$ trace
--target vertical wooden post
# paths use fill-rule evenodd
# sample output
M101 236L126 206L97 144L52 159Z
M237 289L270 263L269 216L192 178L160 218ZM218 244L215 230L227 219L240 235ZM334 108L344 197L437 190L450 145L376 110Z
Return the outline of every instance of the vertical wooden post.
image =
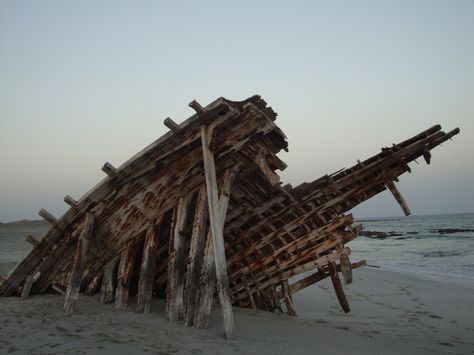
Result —
M20 299L23 300L27 299L34 283L41 275L42 274L38 271L31 275L27 276L27 277L23 286Z
M129 289L132 273L135 265L137 250L136 252L136 247L137 241L141 241L139 237L137 237L133 240L130 240L124 251L122 253L118 269L117 280L117 285L115 295L115 301L114 305L116 309L126 309L128 305Z
M210 139L208 130L206 126L201 126L201 134L203 154L208 202L210 222L210 227L213 238L212 238L215 257L215 263L217 284L224 322L225 335L227 339L231 339L233 334L234 325L232 305L230 299L230 294L226 264L226 260L223 233L223 222L220 211L215 165L213 153L210 148Z
M156 264L156 255L158 247L158 236L156 228L159 223L155 223L155 219L149 224L145 239L143 253L140 275L138 286L137 303L137 307L136 309L137 313L149 313L150 309L153 290L153 282L155 274Z
M289 285L288 280L284 280L282 283L282 292L284 297L284 301L289 315L292 316L297 316L296 310L294 306L293 300L291 294Z
M168 273L167 299L166 310L166 317L168 321L182 320L184 316L184 301L183 296L184 288L184 276L186 265L186 257L185 253L186 243L186 239L183 232L186 224L189 205L191 201L191 195L180 199L175 211L174 226L172 230L172 239L170 242L171 250L169 254Z
M67 289L65 298L64 311L71 314L74 310L75 304L78 299L84 268L87 258L88 245L92 236L94 220L92 213L88 212L85 219L83 229L78 239L75 255L74 263L71 272Z
M117 264L120 258L116 257L114 259L108 262L104 268L104 274L101 286L100 302L104 304L108 304L114 302L114 297L116 285L117 268Z
M195 312L198 302L197 295L198 297L199 279L202 268L206 238L207 211L206 207L206 190L204 185L199 191L196 203L194 220L189 253L189 262L186 275L184 296L185 294L185 326L192 326L194 323Z
M346 254L341 254L340 263L341 271L345 284L351 284L353 279L352 266L348 255Z
M208 326L209 316L211 311L213 300L213 296L215 291L216 271L214 263L214 250L211 231L209 230L207 234L203 263L199 284L199 290L197 296L198 301L193 323L195 328L204 328Z
M343 311L346 313L350 312L350 308L346 297L340 280L337 271L336 265L332 262L328 264L328 267L332 283L336 293L336 295Z

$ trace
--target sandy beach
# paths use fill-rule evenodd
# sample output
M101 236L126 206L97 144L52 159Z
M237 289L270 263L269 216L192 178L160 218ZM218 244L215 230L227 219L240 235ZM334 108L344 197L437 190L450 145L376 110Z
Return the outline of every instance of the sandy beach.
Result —
M145 315L135 313L133 307L126 311L115 311L111 305L101 305L94 297L80 297L76 312L68 317L62 313L63 297L54 295L34 296L24 302L16 298L1 298L0 303L0 353L25 353L46 354L50 353L125 354L151 353L164 354L310 354L318 353L329 354L470 354L474 353L474 285L459 281L422 279L415 276L383 270L365 268L354 271L354 284L347 286L346 290L352 311L346 315L340 309L328 279L295 294L295 304L299 315L297 318L246 309L234 308L237 332L234 340L228 341L224 340L219 308L213 311L210 327L206 330L187 328L180 323L170 323L164 320L164 301L154 300L152 313Z

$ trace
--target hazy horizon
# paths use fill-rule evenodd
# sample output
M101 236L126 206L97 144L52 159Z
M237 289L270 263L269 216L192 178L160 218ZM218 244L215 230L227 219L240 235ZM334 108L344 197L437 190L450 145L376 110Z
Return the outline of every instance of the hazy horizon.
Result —
M0 3L0 129L0 222L38 218L37 211L43 207L59 218L69 207L62 201L66 194L78 199L105 177L100 167L107 161L117 167L168 131L162 122L167 116L180 123L194 112L186 105L195 98L204 106L221 96L233 100L241 100L259 93L279 115L276 122L288 137L290 152L278 154L289 166L281 175L283 182L295 186L352 165L379 152L380 148L408 138L436 124L441 124L445 132L460 126L461 133L432 151L432 164L411 164L413 174L403 174L398 185L414 215L464 213L474 212L474 164L471 156L474 147L474 1L383 1L360 1L296 1L289 3L241 1L238 5L212 1L163 3L159 1L112 1L67 3L51 1L6 1ZM389 192L384 192L353 210L357 218L395 216L403 214Z

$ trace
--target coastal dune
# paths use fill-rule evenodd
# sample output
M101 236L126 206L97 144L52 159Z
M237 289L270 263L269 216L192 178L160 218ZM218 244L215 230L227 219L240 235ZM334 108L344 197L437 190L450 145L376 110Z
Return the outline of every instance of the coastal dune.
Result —
M105 353L126 354L152 353L165 354L339 354L474 354L474 285L466 281L423 279L416 276L377 269L362 268L354 271L354 283L345 287L352 311L345 315L340 308L329 280L325 280L294 295L298 318L248 309L235 308L236 334L234 340L225 340L218 307L213 310L209 328L204 330L183 327L180 322L167 322L164 318L164 304L162 300L154 299L151 314L136 314L133 306L125 311L115 311L112 305L101 305L96 298L81 296L74 314L67 316L62 311L64 297L55 295L34 296L22 302L16 297L0 299L0 353L74 353L101 354Z

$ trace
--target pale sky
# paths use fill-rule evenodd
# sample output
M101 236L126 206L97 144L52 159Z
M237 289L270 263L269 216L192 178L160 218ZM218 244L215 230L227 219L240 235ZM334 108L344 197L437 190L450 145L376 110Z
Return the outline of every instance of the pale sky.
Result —
M458 126L462 133L433 151L432 165L412 165L413 174L402 176L399 186L414 214L474 212L474 0L320 1L0 1L0 221L38 218L37 211L43 207L59 217L68 207L61 199L68 194L78 199L104 177L101 167L106 160L117 166L166 132L162 119L169 116L179 123L194 112L186 105L195 98L204 106L220 96L238 101L258 93L280 114L277 123L288 135L290 152L279 155L290 166L282 175L283 181L296 185L353 164L379 152L380 148L407 138L439 122L446 132ZM354 210L357 217L402 215L400 209L390 194L385 193Z

